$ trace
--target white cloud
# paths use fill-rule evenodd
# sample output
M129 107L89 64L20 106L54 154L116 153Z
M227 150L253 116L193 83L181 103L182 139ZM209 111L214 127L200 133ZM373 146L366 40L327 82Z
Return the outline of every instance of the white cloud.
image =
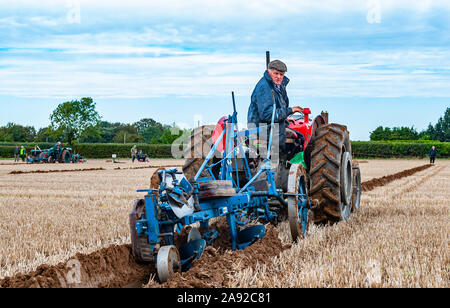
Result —
M68 13L74 9L74 5L69 3L79 4L81 16L87 12L95 12L102 14L114 12L115 16L130 16L134 15L145 16L156 16L177 17L185 20L189 19L204 20L224 20L244 17L250 19L285 18L289 16L301 14L310 14L317 11L333 13L353 12L357 11L364 12L368 11L367 2L373 0L265 0L250 0L246 1L236 0L219 1L203 0L154 0L150 1L144 0L131 0L125 2L121 0L99 0L95 1L85 0L73 0L69 1L53 0L43 0L39 1L29 0L17 0L1 5L6 8L21 9L22 15L35 12L61 15L61 18L66 18ZM434 8L441 9L450 9L450 1L446 0L375 0L379 2L383 12L394 10L409 10L422 13Z
M227 95L232 89L241 95L249 95L264 70L264 55L256 54L225 54L181 53L167 49L164 52L172 56L111 58L106 57L82 58L69 61L25 59L9 60L0 60L0 65L13 65L0 71L0 78L5 81L0 84L0 94L21 97L78 97L82 95L97 97L125 98L164 97L176 96L191 97L215 97ZM437 72L433 70L450 65L450 51L436 49L417 52L367 52L337 53L323 52L319 54L299 56L289 55L282 59L288 64L288 75L291 79L289 90L290 95L302 97L403 97L407 96L428 97L450 97L450 78L448 72ZM110 52L128 52L127 47L118 46ZM93 52L87 48L80 47L81 52ZM142 50L130 48L133 53Z
M235 90L241 93L250 93L264 69L264 48L259 54L253 51L267 47L262 42L269 34L276 39L277 29L243 32L239 25L240 20L261 19L254 28L277 19L292 22L303 15L316 16L310 12L339 13L353 11L361 12L361 19L364 24L367 0L346 0L302 1L298 0L274 1L265 0L251 1L169 1L80 1L81 25L67 25L67 4L63 1L31 1L19 0L6 4L5 13L0 13L0 27L10 27L20 34L1 43L16 50L3 52L0 61L0 94L27 97L61 97L86 95L102 97L217 96ZM309 51L301 46L307 46L308 40L303 41L303 29L288 29L281 32L287 39L267 43L269 48L275 46L288 65L292 83L288 90L294 95L312 97L339 97L358 96L362 97L439 96L450 97L449 73L437 70L450 66L450 53L447 47L433 48L418 47L413 50L389 50L381 48L366 52L372 45L364 40L368 33L360 33L364 46L352 52L333 51L341 43L333 38L313 37L313 43L321 40L333 47ZM450 8L450 1L396 1L380 0L382 10L408 9L423 12L437 7ZM14 7L26 7L21 16L3 16L14 11ZM211 20L227 21L219 27L206 28ZM358 33L358 27L345 26L344 34ZM407 30L424 25L400 24ZM135 19L149 20L143 25L135 26ZM165 23L152 23L153 18L165 18ZM201 47L188 50L182 48L197 44ZM322 34L334 29L314 29ZM30 29L19 31L28 22ZM204 51L210 46L216 46L212 51ZM82 17L89 13L92 19ZM216 52L222 47L228 51ZM4 31L10 35L15 31ZM93 24L92 29L85 24ZM187 19L193 22L182 22Z

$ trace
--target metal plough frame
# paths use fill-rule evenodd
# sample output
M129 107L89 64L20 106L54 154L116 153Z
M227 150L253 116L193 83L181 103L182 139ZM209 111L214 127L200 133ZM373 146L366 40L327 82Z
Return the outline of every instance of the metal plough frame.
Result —
M178 217L174 214L168 201L168 193L163 182L158 191L151 189L137 190L148 193L145 197L145 217L136 221L136 232L138 237L145 237L149 240L146 249L152 251L154 256L153 261L157 262L158 272L161 272L160 280L166 280L173 270L170 266L179 263L173 260L177 254L173 252L175 243L174 238L174 228L178 234L186 226L199 222L202 229L208 229L210 218L226 216L231 237L232 249L243 249L265 235L265 227L261 225L244 228L249 220L256 219L263 219L268 222L275 221L277 214L269 209L268 198L278 199L282 206L289 206L284 197L289 199L302 200L302 210L296 210L298 221L303 217L301 213L307 208L304 196L306 192L298 189L298 184L286 193L276 187L274 173L271 169L270 151L272 142L276 104L273 98L273 106L272 119L266 158L264 159L262 168L252 178L247 159L244 154L242 143L245 138L258 133L263 129L267 129L268 125L238 132L237 115L233 92L233 114L227 118L226 128L214 144L191 183L194 200L197 210L189 215ZM208 180L231 180L236 191L234 196L201 201L198 198L200 183ZM238 148L243 160L247 184L240 188L236 158L236 152ZM205 240L207 244L219 235L211 229L203 235L203 239L196 239L200 242L197 250L192 249L191 255L200 255L204 245L201 241ZM207 166L226 134L225 141L224 158L213 165ZM252 184L265 172L268 184L268 191L256 191ZM177 268L186 267L187 263L192 261L192 256L180 256L180 264ZM220 163L221 169L218 179L212 174L211 168ZM168 170L160 170L159 174L180 174L179 170L175 168ZM209 171L210 177L199 178L205 168ZM174 186L180 185L174 178ZM235 173L237 181L233 180L233 173ZM164 254L156 257L159 251ZM235 161L234 167L232 157ZM166 259L170 257L170 262Z

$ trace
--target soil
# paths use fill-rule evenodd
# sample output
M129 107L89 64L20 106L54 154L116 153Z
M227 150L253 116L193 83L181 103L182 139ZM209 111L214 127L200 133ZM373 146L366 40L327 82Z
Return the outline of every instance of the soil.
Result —
M361 184L362 186L362 191L370 191L376 188L376 187L383 186L395 180L400 179L404 177L410 176L417 172L424 170L432 166L432 164L428 164L420 166L414 168L405 170L394 174L373 179L366 181Z
M168 282L161 284L150 283L145 287L192 288L222 288L231 286L230 277L234 270L245 268L255 268L258 263L261 264L268 262L271 257L278 256L282 251L290 248L290 245L283 246L278 236L278 233L272 225L267 225L267 232L263 239L242 250L231 251L229 241L226 239L226 245L221 246L224 242L219 239L213 245L206 248L200 259L195 260L190 270L183 273L176 273ZM222 240L227 238L221 235ZM220 232L219 228L215 228Z
M70 172L89 171L94 171L103 170L107 170L103 168L92 168L88 169L76 169L58 170L44 170L26 171L12 171L8 173L14 175L18 174L22 174L41 173L53 173Z
M96 168L76 169L69 169L63 170L65 169L51 170L46 170L24 171L13 171L9 172L9 174L14 175L21 174L42 173L58 173L71 172L90 171L109 170L101 167L100 168ZM163 168L170 167L181 167L181 165L160 166L156 166L150 165L148 166L137 167L127 168L122 168L118 167L113 169L114 170L121 170L142 169L147 169L158 168L158 170L165 169Z
M28 274L19 274L12 277L0 280L0 288L85 288L126 287L131 284L136 286L136 282L147 283L151 273L156 271L148 265L138 264L131 255L131 245L113 245L89 254L77 254L71 259L54 266L46 265L41 265L34 271ZM80 274L75 270L79 263Z
M178 164L175 164L171 165L164 166L158 165L152 165L137 167L126 168L122 168L118 167L114 169L116 170L126 170L141 169L156 168L160 168L157 170L161 170L168 167L181 167L183 166Z

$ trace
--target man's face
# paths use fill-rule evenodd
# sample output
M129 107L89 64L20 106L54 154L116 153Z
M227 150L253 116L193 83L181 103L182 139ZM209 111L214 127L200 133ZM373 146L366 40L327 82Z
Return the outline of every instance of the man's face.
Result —
M268 72L273 81L276 85L280 85L282 83L284 76L284 72L279 71L274 69L269 69Z

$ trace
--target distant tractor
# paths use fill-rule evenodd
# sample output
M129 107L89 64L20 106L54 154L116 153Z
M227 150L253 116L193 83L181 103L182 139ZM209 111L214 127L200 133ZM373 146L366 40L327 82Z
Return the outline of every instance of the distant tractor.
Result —
M57 163L55 162L64 163L77 163L85 161L81 155L72 153L72 148L59 147L55 147L48 149L41 150L38 146L35 149L30 151L30 155L28 156L27 163Z

